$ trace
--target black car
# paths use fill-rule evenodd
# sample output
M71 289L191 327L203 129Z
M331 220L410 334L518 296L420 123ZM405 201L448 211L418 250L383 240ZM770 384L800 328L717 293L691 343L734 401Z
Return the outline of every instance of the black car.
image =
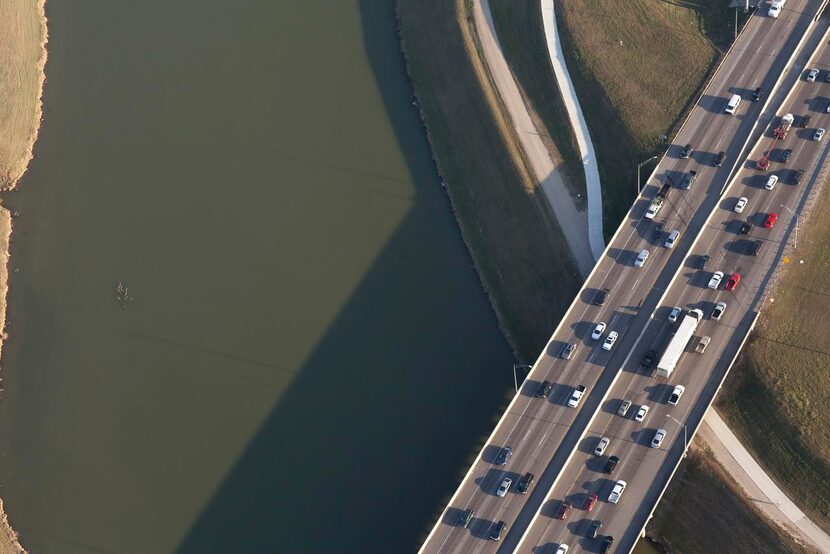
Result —
M790 158L792 154L792 150L790 149L783 149L781 153L780 161L784 163L786 163Z
M504 521L498 521L490 530L489 538L496 541L500 540L502 534L504 529L505 529L506 525Z
M714 161L714 166L717 167L721 167L724 161L726 156L726 152L722 151L717 154L717 155Z
M686 159L690 158L690 157L693 152L693 148L692 144L687 144L683 149L680 154L680 158Z
M761 87L759 87L755 89L755 90L751 95L751 99L752 101L756 101L760 100L763 94L763 91Z
M552 382L545 380L540 385L535 394L536 398L542 398L547 397L550 393L552 389Z
M523 476L519 478L515 489L518 493L522 494L526 494L531 486L534 480L534 476L531 472L526 472Z
M751 229L751 225L747 222L741 222L741 224L738 230L739 234L747 234L749 233Z
M495 463L497 465L506 465L513 453L512 448L508 446L502 448L496 458Z
M619 457L615 456L610 456L606 464L605 468L605 472L611 474L619 463Z
M608 553L610 550L614 540L612 536L606 536L603 540L601 547L601 553Z
M809 115L804 115L800 117L798 125L801 128L807 128L811 120L811 116Z
M641 364L644 368L649 369L651 368L655 361L657 354L655 350L648 350L645 354L642 360Z
M592 538L596 538L600 529L602 528L602 522L598 520L594 520L591 524L587 532L587 537Z
M604 306L608 293L610 292L608 288L604 288L597 291L594 296L593 303L598 306Z
M803 169L802 170L798 170L795 174L793 178L793 184L797 186L800 182L805 172Z
M652 234L654 238L659 238L662 236L664 229L664 224L662 223L656 223L653 229L653 230Z
M457 525L466 528L468 527L474 516L475 512L472 509L468 509L463 511L458 520Z
M763 241L761 240L755 240L750 249L750 254L754 256L757 256L763 246Z

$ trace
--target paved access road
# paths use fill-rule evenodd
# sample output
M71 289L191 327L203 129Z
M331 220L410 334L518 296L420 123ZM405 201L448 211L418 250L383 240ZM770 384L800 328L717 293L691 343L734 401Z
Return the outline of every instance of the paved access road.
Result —
M570 545L569 553L598 552L603 536L614 536L616 552L629 552L684 448L684 424L689 434L697 427L758 311L777 264L786 253L792 255L795 226L794 213L801 213L806 196L827 178L821 174L830 150L828 136L819 143L811 139L816 127L830 128L830 82L825 81L830 70L830 48L817 36L826 32L830 24L824 17L816 27L813 42L822 44L813 66L821 69L818 82L806 82L803 62L794 64L790 83L783 83L781 96L795 86L778 115L796 113L796 124L805 114L812 117L806 129L794 127L772 153L772 164L768 173L757 171L753 163L768 150L772 141L770 132L758 143L715 208L678 275L646 327L644 335L585 436L521 544L519 552L553 553L560 542ZM676 326L666 319L672 306L702 310L705 316L673 375L667 381L638 363L649 348L662 352ZM734 292L706 287L713 271L741 274L742 280ZM628 483L621 501L616 505L607 502L609 492L618 478ZM564 522L552 516L564 499L577 507ZM599 520L604 524L597 540L585 537L592 521ZM591 454L602 436L612 440L603 457ZM686 387L677 407L667 402L676 384ZM649 447L657 429L666 429L667 435L660 449ZM599 500L590 514L582 509L588 493L598 493ZM692 352L701 336L711 336L711 342L703 355ZM613 454L621 459L612 476L604 472L606 460ZM645 420L640 424L631 417L641 404L651 407ZM615 414L623 398L634 402L626 418ZM723 301L728 307L719 322L710 317L717 303ZM738 198L747 197L748 203L742 214L733 212ZM769 213L780 214L772 229L763 227ZM773 190L764 189L770 174L781 178ZM702 255L711 256L706 270L697 269ZM785 148L793 151L787 164L779 161ZM763 241L759 255L751 255L754 241ZM752 226L747 235L739 232L742 221ZM805 172L798 185L793 184L797 170ZM644 234L654 224L641 224Z
M778 20L753 16L678 135L675 145L661 161L655 173L675 179L691 168L698 170L698 182L691 191L675 190L657 219L684 233L674 250L657 247L642 214L655 190L651 186L635 204L555 332L551 340L447 506L423 546L422 552L478 552L513 549L542 502L589 420L597 413L597 407L622 367L666 287L684 259L707 214L711 212L729 172L759 116L762 102L744 101L736 117L722 114L727 98L736 91L746 95L760 85L768 91L784 69L823 0L790 0L788 8ZM537 476L533 487L527 496L511 492L500 498L495 492L505 475L515 481L527 471ZM610 353L601 349L600 344L585 339L596 321L607 322L609 331L617 331L621 336ZM588 388L578 410L565 407L573 388L581 384ZM500 544L486 539L497 521L507 522L507 535ZM494 466L496 456L502 446L511 446L514 452L507 466ZM633 256L645 247L651 254L644 269L632 267ZM455 526L461 513L468 508L476 513L468 529ZM533 397L542 380L549 380L555 385L547 398ZM597 289L611 289L604 307L590 304ZM712 154L720 150L728 153L723 169L711 167ZM677 154L687 141L698 147L690 159L680 159ZM565 343L576 343L577 350L569 361L558 357Z

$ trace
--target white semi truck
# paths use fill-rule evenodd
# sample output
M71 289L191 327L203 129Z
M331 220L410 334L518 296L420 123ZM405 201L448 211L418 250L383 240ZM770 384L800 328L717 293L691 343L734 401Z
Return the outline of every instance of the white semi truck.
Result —
M676 367L681 356L693 335L699 323L703 318L703 312L699 309L692 309L684 317L659 361L657 367L657 375L661 377L669 378Z

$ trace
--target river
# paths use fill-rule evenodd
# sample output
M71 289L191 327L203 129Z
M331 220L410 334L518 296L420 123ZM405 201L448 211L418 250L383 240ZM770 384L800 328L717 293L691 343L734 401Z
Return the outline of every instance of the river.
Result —
M401 61L393 16L394 1L236 0L109 2L79 0L48 4L50 38L43 126L34 161L17 192L7 194L6 203L21 215L16 219L9 314L11 338L4 350L4 389L0 410L0 483L11 521L32 553L403 552L415 550L513 385L512 358L483 293L437 177ZM131 300L122 308L113 289L123 281Z

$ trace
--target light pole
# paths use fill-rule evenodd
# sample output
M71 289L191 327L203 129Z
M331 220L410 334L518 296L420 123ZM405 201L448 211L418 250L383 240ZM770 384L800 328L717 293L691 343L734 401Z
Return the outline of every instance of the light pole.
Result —
M685 457L687 453L688 448L687 433L687 429L686 425L682 423L671 415L667 413L667 418L670 418L675 421L678 425L682 427L684 432L684 449L683 456Z
M638 164L637 169L637 195L639 196L641 190L640 171L641 167L647 163L659 157L656 155Z
M514 385L517 393L518 391L518 381L516 372L517 368L532 369L532 365L526 365L514 364L513 367ZM524 381L524 378L521 380Z
M781 207L785 209L793 215L795 219L795 227L794 244L794 248L797 248L797 241L799 222L798 214L785 205L781 205Z

